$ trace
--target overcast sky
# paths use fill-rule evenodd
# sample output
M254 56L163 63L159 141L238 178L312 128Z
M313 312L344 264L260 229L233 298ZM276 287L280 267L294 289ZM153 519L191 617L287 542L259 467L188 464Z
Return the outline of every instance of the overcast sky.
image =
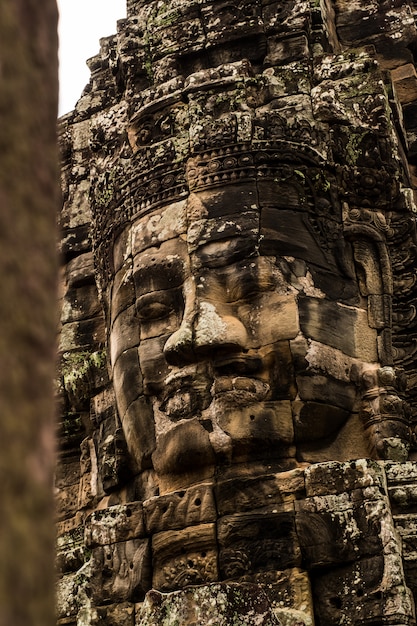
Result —
M86 60L99 52L99 39L116 33L116 21L126 16L126 0L57 0L60 14L59 26L60 46L60 95L59 116L73 109L89 79L89 71L86 65Z

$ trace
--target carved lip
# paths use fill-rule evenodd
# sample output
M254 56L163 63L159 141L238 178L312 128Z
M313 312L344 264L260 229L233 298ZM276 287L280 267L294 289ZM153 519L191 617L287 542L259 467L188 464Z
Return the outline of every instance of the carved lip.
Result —
M170 374L165 380L160 409L172 420L186 419L196 415L208 407L213 400L232 405L242 406L265 400L270 391L270 385L259 378L259 372L264 369L262 359L257 356L234 354L217 358L212 364L214 370L210 371L206 364L192 365Z
M215 371L218 376L235 376L253 374L260 371L263 367L262 359L258 356L242 355L238 355L226 356L222 358L217 358L213 363Z
M216 378L211 389L211 393L215 399L221 399L229 403L239 405L244 405L265 400L270 390L269 384L256 378L241 376L222 376Z

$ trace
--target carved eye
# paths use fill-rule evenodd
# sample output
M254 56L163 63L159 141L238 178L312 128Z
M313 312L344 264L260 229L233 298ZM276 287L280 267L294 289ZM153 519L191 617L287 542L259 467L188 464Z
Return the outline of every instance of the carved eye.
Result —
M174 313L178 313L181 308L181 304L182 300L181 293L178 289L174 289L168 290L155 291L144 295L138 298L136 302L136 314L140 321L145 322L150 322L163 319Z
M139 319L143 321L147 321L158 320L168 316L172 311L172 307L162 302L155 301L157 302L150 302L146 304L139 305L137 304L137 315Z

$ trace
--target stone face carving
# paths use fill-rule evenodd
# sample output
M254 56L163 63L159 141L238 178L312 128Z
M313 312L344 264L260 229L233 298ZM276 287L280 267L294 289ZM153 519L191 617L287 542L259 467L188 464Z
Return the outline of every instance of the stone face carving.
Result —
M400 3L393 11L378 5L367 22L368 8L329 2L319 8L304 2L131 2L116 36L101 41L101 53L89 62L92 78L74 112L61 120L64 203L62 218L63 285L61 406L63 417L57 482L60 585L59 624L127 624L249 623L301 625L414 624L415 569L416 418L415 231L413 195L413 79L410 48L415 32L408 3ZM349 26L353 18L358 22L357 37Z

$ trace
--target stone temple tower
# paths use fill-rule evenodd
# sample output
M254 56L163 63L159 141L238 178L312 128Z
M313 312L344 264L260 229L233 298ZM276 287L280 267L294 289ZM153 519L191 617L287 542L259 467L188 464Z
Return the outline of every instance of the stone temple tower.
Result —
M417 585L417 354L415 197L417 177L417 5L410 0L279 0L127 0L127 18L119 21L117 35L101 40L99 54L88 61L92 76L73 112L60 119L62 159L62 313L60 330L59 459L56 475L58 530L58 626L303 626L414 626Z

